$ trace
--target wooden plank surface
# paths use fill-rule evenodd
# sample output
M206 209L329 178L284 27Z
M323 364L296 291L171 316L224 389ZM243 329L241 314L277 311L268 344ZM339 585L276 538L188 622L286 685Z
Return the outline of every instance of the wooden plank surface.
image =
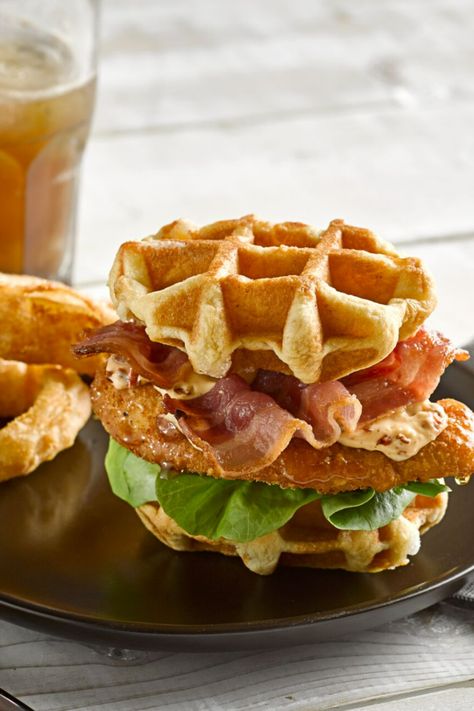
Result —
M420 708L432 711L446 711L449 709L470 709L474 708L474 690L472 682L467 682L437 691L424 693L422 692L414 694L412 698L400 698L378 703L373 703L365 707L370 711L419 711ZM349 711L350 705L344 708Z
M455 612L432 608L407 619L339 641L267 651L204 654L124 652L122 658L112 651L49 638L5 623L1 624L0 683L38 711L120 711L154 709L201 711L265 709L271 711L322 711L326 709L362 708L370 701L416 691L424 693L430 689L466 683L474 676L474 639L472 623ZM468 711L471 707L462 703L459 690L457 711ZM418 708L430 708L419 695ZM465 692L465 700L472 701L472 693Z
M343 217L347 222L369 227L388 240L401 241L408 239L457 235L474 236L474 211L472 205L474 182L474 162L468 157L474 153L474 107L460 111L447 108L431 113L420 112L398 115L391 113L362 113L350 116L295 119L258 126L242 126L225 129L188 129L174 133L156 133L93 138L86 158L81 205L80 237L76 263L76 282L103 279L117 246L124 240L140 238L153 232L163 224L179 217L187 217L198 223L255 212L268 219L297 219L322 226L335 217Z
M383 4L369 0L325 2L321 0L239 0L238 4L213 0L137 0L105 0L103 16L101 78L96 127L100 133L136 131L158 127L174 130L184 125L224 122L235 124L245 120L279 120L289 115L330 113L334 116L356 108L398 108L402 114L416 108L469 103L474 97L472 78L474 19L470 0L433 0L427 8L423 0L384 0Z
M470 0L388 0L384 2L339 0L241 0L237 3L208 0L103 0L102 51L95 127L84 162L75 282L100 295L115 251L123 240L145 236L179 215L201 222L253 212L272 220L297 218L322 226L335 216L369 227L404 250L424 258L438 281L440 303L432 322L462 344L474 336L471 314L474 304L474 131L474 6ZM0 622L0 684L40 711L75 709L92 711L156 709L203 711L258 709L312 711L337 708L388 711L455 708L461 711L473 709L474 649L473 623L458 612L439 606L402 621L340 641L264 652L204 654L113 652L53 638Z

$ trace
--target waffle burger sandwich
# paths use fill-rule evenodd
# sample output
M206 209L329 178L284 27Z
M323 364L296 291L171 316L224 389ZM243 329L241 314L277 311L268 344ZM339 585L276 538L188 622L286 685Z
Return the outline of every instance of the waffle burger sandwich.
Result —
M87 335L75 349L76 355L108 354L92 385L93 408L111 437L106 466L113 491L134 506L143 523L160 541L179 551L212 551L239 556L247 567L260 574L272 573L277 563L373 572L402 565L420 548L420 535L441 520L446 510L448 491L444 476L466 480L474 470L474 415L466 406L454 400L428 401L446 366L469 356L443 336L422 326L436 304L432 280L418 259L402 257L369 231L333 221L324 232L300 223L270 224L251 216L198 227L180 220L164 227L153 237L120 246L108 282L120 320Z

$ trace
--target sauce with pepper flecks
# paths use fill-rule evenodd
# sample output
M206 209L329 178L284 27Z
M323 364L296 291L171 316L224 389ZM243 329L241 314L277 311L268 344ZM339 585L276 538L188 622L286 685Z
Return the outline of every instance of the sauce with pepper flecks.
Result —
M338 440L343 446L365 449L371 451L378 450L391 459L397 461L406 460L418 453L425 445L434 440L446 427L449 419L441 405L427 400L421 403L415 403L392 411L372 421L368 422L362 427L351 433L343 433Z

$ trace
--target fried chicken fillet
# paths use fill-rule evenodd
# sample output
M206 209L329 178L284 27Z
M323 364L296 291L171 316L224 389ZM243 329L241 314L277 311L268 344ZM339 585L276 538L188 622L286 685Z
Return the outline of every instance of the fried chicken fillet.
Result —
M470 476L474 469L474 414L467 406L455 400L446 399L439 401L448 416L448 425L435 440L423 447L415 456L403 461L393 461L380 452L347 447L337 443L322 449L315 449L303 440L295 438L272 464L242 478L276 484L282 487L302 486L315 489L322 493L335 493L372 487L380 492L410 481L427 481L447 474L460 479ZM172 462L175 469L199 472L212 476L227 476L216 472L216 461L211 455L195 448L177 428L165 426L159 429L160 419L167 414L161 394L150 384L117 390L106 376L105 366L96 376L92 386L92 400L94 411L112 438L144 460L159 462Z

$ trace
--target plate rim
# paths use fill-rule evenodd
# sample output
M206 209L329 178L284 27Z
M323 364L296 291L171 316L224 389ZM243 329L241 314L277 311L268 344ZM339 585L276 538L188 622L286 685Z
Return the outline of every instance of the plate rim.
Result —
M179 625L175 624L119 621L59 610L55 608L19 599L0 592L0 609L4 608L25 614L29 617L36 616L44 620L53 620L73 627L77 626L103 632L130 634L148 637L172 637L177 638L191 635L217 637L236 635L240 633L255 633L278 632L316 626L322 623L328 623L368 615L381 609L391 608L405 602L413 601L430 593L435 593L448 586L453 587L459 582L459 588L472 574L474 578L474 556L471 565L462 567L454 573L448 572L434 581L430 580L411 587L415 589L392 596L379 602L363 605L359 604L350 606L342 610L317 614L306 614L290 617L271 618L264 620L248 622Z

